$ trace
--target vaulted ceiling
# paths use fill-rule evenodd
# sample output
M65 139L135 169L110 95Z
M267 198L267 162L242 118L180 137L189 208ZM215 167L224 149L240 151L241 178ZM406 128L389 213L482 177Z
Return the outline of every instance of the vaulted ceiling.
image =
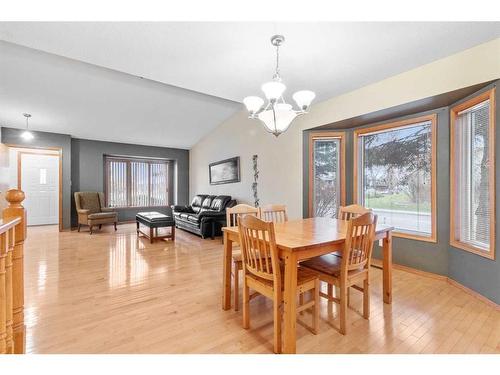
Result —
M107 22L99 23L3 22L0 26L0 56L0 126L23 127L22 112L33 113L32 127L37 130L60 132L83 138L188 148L236 111L242 109L241 101L243 97L260 93L260 85L272 77L275 59L274 50L269 41L270 36L277 33L285 35L286 41L281 50L281 71L289 96L297 89L310 89L316 92L319 101L411 69L500 36L500 23L459 23L453 22L427 23L200 23L153 22L149 23Z

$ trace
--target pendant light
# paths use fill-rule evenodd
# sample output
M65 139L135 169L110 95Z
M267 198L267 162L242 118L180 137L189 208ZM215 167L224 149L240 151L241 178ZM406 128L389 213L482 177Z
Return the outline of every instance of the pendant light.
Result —
M24 113L23 115L26 119L26 129L21 135L22 138L26 141L31 141L34 137L33 133L29 131L29 126L28 122L30 117L31 117L31 114L27 113Z

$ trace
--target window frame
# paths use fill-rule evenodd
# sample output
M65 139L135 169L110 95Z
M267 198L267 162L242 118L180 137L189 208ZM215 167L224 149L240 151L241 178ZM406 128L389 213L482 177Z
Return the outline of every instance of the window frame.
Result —
M106 207L109 207L109 191L110 193L108 174L108 160L112 160L121 161L126 163L126 186L127 206L117 206L112 208L119 210L124 209L160 208L165 208L170 206L170 169L171 160L167 159L142 157L133 157L117 155L104 155L103 159L104 185L104 198ZM167 203L164 205L159 205L153 206L149 205L143 206L142 205L138 206L128 205L131 199L130 194L131 184L130 173L130 163L134 161L137 162L143 162L148 164L148 190L150 195L151 189L151 164L160 163L166 164L166 193Z
M449 244L453 247L473 253L495 261L495 246L496 230L495 225L496 221L495 182L496 178L495 167L495 116L496 112L495 91L495 87L450 108L450 240ZM490 196L489 195L490 216L489 220L490 230L489 251L487 252L474 245L460 241L457 237L456 232L457 226L460 225L459 212L456 206L457 202L456 192L457 188L456 183L457 178L455 149L456 123L457 117L459 113L487 100L490 102L489 115L489 138L488 142L489 150L489 157L491 168L489 172L489 179L488 184Z
M345 187L346 181L345 163L346 147L346 133L337 131L323 131L321 132L310 132L309 137L309 180L308 203L308 217L313 217L313 206L314 184L314 141L318 140L339 139L340 145L339 157L340 156L339 164L341 172L340 175L341 180L340 183L340 205L344 206L346 201L346 191Z
M359 138L368 133L381 132L407 126L418 123L429 121L431 122L431 232L430 236L414 234L393 230L393 236L403 238L427 242L437 243L437 209L436 198L437 176L436 171L437 165L437 151L436 147L437 137L437 113L430 114L401 120L393 121L354 130L353 139L353 202L360 205L358 192L360 180L358 179L359 169L359 150L358 148Z

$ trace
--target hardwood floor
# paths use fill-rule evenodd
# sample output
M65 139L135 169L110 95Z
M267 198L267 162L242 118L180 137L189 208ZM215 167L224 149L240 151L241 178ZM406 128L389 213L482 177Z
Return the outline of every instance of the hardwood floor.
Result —
M163 241L152 244L146 239L137 239L134 224L119 225L116 234L109 225L91 236L85 232L58 232L56 227L29 227L25 250L25 317L27 328L27 353L272 353L273 337L272 303L263 297L256 297L251 304L251 330L242 329L242 312L221 310L222 268L222 246L219 240L203 240L182 230L176 231L176 243ZM372 277L371 317L369 322L351 310L348 315L348 336L342 336L337 332L338 322L335 307L333 325L330 319L326 301L322 298L320 316L320 334L315 336L299 324L297 331L297 353L500 353L500 312L447 282L398 270L393 271L393 305L381 303L382 272L373 268ZM351 305L359 312L362 307L360 292L352 291ZM307 323L311 316L303 316Z

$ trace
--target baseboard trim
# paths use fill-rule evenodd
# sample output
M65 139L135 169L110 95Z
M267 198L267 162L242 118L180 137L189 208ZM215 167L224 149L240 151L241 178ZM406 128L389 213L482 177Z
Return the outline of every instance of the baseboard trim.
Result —
M437 274L429 272L398 264L394 263L393 264L393 268L422 276L428 277L436 279L445 281L448 279L447 276ZM379 259L372 259L372 265L373 265L378 268L382 269L382 261Z
M499 305L493 301L473 290L463 285L455 280L448 277L447 280L448 283L454 286L475 297L485 303L489 305L498 311L500 311L500 305Z
M437 274L430 272L420 270L410 267L394 263L393 264L393 268L399 270L411 273L422 276L444 281L460 289L487 304L500 312L500 305L477 292L446 276ZM372 259L372 265L378 268L382 268L382 261L378 259Z

